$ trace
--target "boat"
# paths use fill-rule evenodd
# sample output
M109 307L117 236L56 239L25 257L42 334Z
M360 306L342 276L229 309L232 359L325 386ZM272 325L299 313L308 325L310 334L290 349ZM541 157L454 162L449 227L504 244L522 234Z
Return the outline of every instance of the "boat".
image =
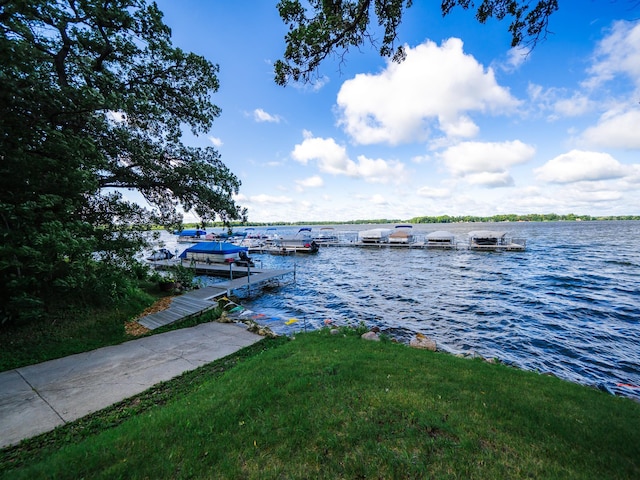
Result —
M326 245L337 243L339 239L333 227L322 227L319 232L313 235L314 241L321 246Z
M391 232L388 238L388 242L391 244L402 245L406 245L416 242L413 234L412 225L397 225L392 233Z
M243 236L235 237L232 242L233 244L240 246L247 247L249 252L261 252L265 248L267 241L267 235L258 231L253 227L249 227L244 229Z
M456 248L455 237L453 234L447 231L435 231L427 235L425 239L425 244L426 248L441 249L452 249Z
M148 258L147 256L147 260L153 262L163 260L169 260L174 257L174 254L169 251L169 250L165 248L161 248L161 249L152 252Z
M521 238L515 239L507 238L506 233L507 232L482 230L483 231L473 231L469 233L469 249L474 250L494 251L498 250L515 251L524 251L526 248L526 240Z
M205 242L212 241L214 238L207 238L207 234L206 230L200 229L187 229L183 230L174 232L177 236L178 234L177 242L182 243L190 243Z
M389 237L392 232L392 230L388 228L374 228L376 229L365 230L359 232L358 237L359 241L366 244L373 244L388 243Z
M205 263L236 263L244 261L248 252L248 248L225 242L220 242L211 241L198 243L184 250L179 256L181 261L189 261Z
M311 228L304 227L299 230L295 236L287 237L274 238L269 248L265 250L269 253L277 255L287 255L297 253L316 254L319 250L319 245L314 239L311 232Z

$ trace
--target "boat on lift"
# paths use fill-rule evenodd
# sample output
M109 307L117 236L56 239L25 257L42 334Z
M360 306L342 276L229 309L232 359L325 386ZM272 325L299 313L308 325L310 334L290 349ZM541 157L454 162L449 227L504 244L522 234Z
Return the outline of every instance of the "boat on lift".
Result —
M506 232L482 230L483 231L473 231L469 233L469 250L490 251L524 251L526 248L526 239L520 238L510 238L506 236Z
M456 247L455 236L450 232L440 230L442 231L436 231L428 234L425 239L425 247L429 249L455 249Z

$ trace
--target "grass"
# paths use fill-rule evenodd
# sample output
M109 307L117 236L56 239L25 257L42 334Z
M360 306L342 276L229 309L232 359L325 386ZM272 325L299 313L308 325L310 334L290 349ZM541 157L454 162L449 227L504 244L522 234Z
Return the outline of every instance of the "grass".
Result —
M15 326L1 326L0 331L0 372L38 363L111 345L119 344L140 337L126 333L125 324L162 298L170 294L161 291L155 283L143 283L139 289L131 289L126 297L108 307L101 308L77 305L61 307L51 312L47 318ZM155 330L148 334L156 334L180 328L188 327L217 318L221 312L217 309L200 316L195 316Z
M341 336L322 331L296 335L296 340L267 339L234 355L184 375L117 406L5 450L0 457L0 478L261 478L560 478L640 478L640 404L554 378L497 364L412 349L392 342L368 342L345 330Z
M120 343L133 338L125 333L125 322L134 317L155 302L162 295L158 288L153 289L149 284L143 289L131 290L127 298L121 299L118 303L100 308L77 305L61 307L50 313L47 318L13 326L4 325L0 330L0 343L2 347L0 354L0 372L106 346Z

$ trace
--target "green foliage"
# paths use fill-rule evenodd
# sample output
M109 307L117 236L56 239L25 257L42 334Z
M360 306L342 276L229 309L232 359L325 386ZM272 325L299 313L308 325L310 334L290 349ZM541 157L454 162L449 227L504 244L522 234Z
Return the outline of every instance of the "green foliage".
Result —
M179 283L186 289L192 288L195 276L194 270L189 268L182 265L172 265L167 269L165 273L162 277L165 281L168 280Z
M413 4L412 0L312 0L305 2L298 0L282 0L277 4L282 21L290 27L285 37L286 47L283 60L277 60L274 66L276 83L285 86L290 80L307 82L311 81L322 61L334 54L343 58L348 50L353 47L358 48L366 42L377 45L377 37L372 30L375 23L384 33L379 45L380 56L391 57L397 62L403 61L406 55L402 45L396 46L399 25L408 8ZM483 0L479 3L468 0L442 0L441 7L444 17L456 7L475 9L478 22L484 23L491 18L502 20L508 17L511 22L508 29L512 36L511 46L525 45L532 47L546 35L550 16L558 9L558 0Z
M145 0L118 0L107 2L96 0L16 0L0 3L0 84L0 257L0 323L42 315L51 299L112 293L122 290L118 276L138 277L133 256L148 239L144 233L155 223L171 228L182 222L179 207L192 210L206 221L217 217L224 222L245 217L245 212L232 201L240 183L212 148L194 149L182 144L181 133L185 125L196 134L207 132L220 109L210 102L210 95L218 89L217 66L201 57L171 46L170 31L155 4L147 5ZM137 189L152 206L149 210L122 198L121 189Z

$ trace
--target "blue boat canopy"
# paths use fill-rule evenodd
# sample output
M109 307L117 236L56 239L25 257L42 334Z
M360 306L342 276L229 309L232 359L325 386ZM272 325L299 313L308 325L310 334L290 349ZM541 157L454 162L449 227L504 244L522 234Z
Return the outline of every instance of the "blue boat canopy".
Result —
M191 237L199 236L203 236L207 234L206 230L196 229L186 229L188 230L176 231L175 234L182 236L193 236Z
M186 258L187 252L193 253L212 254L219 254L223 255L228 254L238 253L242 251L247 252L249 247L244 247L225 242L202 242L188 248L183 251L179 256L179 258Z

